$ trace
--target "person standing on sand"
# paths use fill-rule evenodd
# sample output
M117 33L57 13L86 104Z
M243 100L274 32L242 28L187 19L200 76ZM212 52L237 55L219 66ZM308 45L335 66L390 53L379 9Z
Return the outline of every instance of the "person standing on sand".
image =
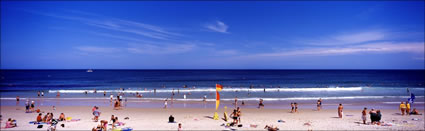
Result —
M293 113L295 108L294 104L295 103L291 102L291 113Z
M294 104L295 108L295 112L297 112L298 108L298 104L295 102Z
M342 104L339 104L338 109L338 114L339 118L342 118L343 114L343 108Z
M94 121L97 122L99 117L101 113L96 105L94 112L93 113L94 117Z
M31 112L34 112L35 108L35 102L33 101L31 101L31 107L30 108Z
M110 97L110 101L112 104L113 98L113 94L111 94Z
M317 102L317 110L320 111L322 104L322 99L320 98Z
M30 106L28 98L27 101L25 103L26 113L30 112Z
M16 98L16 106L20 105L19 104L20 99L18 95Z
M240 107L237 107L237 111L238 121L240 124L241 120L241 111Z
M168 104L168 97L164 102L164 109L166 109Z
M40 97L40 91L37 92L38 97Z
M403 116L405 114L406 106L404 103L405 102L401 102L400 106L399 107L399 108L402 113Z
M406 102L406 115L410 115L410 103L408 102Z
M235 107L237 107L237 100L238 102L237 95L234 100L235 102Z
M104 98L106 95L106 91L104 91L103 95L104 93Z
M367 109L366 106L362 112L362 116L363 124L366 124L367 117L366 119L367 113Z
M44 97L44 91L42 91L41 94L42 97Z

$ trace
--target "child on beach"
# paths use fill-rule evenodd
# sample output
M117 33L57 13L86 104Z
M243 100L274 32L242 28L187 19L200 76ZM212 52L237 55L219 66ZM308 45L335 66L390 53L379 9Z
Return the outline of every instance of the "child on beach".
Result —
M99 107L95 107L95 110L93 112L94 117L94 121L97 122L99 117L101 113L98 108Z
M400 112L401 110L402 115L404 115L406 110L406 106L403 101L402 103L401 101L400 107L399 105Z
M180 122L178 125L178 131L182 131L182 124Z
M363 124L366 124L366 119L367 121L366 117L367 113L366 114L367 109L366 106L362 112L362 116Z
M338 114L339 118L342 118L343 114L343 108L342 104L339 104L338 109Z
M168 101L168 97L164 102L164 109L168 108L167 107Z
M5 129L6 128L12 128L17 126L16 121L17 120L12 120L10 117L7 122L6 123Z

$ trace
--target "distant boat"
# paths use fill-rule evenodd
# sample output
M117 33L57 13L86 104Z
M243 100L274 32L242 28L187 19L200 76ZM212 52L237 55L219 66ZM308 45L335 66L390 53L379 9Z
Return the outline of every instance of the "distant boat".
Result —
M93 72L93 70L89 69L88 68L87 72Z

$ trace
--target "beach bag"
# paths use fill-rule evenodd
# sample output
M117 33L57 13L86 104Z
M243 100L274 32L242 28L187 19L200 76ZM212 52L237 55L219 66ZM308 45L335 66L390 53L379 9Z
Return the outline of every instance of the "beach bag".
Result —
M38 125L37 128L43 128L43 125Z

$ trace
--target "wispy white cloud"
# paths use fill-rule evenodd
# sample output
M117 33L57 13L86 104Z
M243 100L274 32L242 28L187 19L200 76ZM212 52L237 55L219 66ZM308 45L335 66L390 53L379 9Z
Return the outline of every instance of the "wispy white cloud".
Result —
M370 30L372 31L367 31L351 33L336 34L328 36L324 36L320 38L314 39L305 40L301 40L299 41L309 44L307 45L326 46L345 45L355 44L359 44L363 43L380 41L387 40L391 34L391 33L379 30Z
M229 27L224 23L220 21L215 21L214 23L210 23L205 25L204 27L212 31L216 32L225 33L230 33L227 31Z
M151 44L136 44L138 45L134 45L131 47L126 48L126 50L132 53L141 54L161 55L168 54L175 54L187 52L192 50L197 47L196 46L195 44L172 44L160 46Z
M113 53L118 52L121 50L118 48L106 47L90 46L79 46L81 47L76 47L77 50L87 53Z
M121 19L99 15L92 13L85 12L81 11L69 11L75 14L61 15L54 13L48 13L39 11L29 10L24 10L24 11L35 14L46 16L63 19L68 20L76 21L92 26L109 30L114 31L129 33L154 39L165 40L177 37L182 35L178 33L170 32L165 29L161 27L140 22L133 21L129 20ZM80 16L76 16L76 14L79 15Z
M267 57L290 56L295 56L312 55L317 56L340 55L354 54L367 53L395 53L400 52L422 54L424 53L424 44L423 42L413 43L392 43L386 42L388 43L375 43L359 45L342 47L330 47L314 48L310 48L294 50L283 50L278 52L270 53L262 53L254 55L252 56L262 57L267 56Z

